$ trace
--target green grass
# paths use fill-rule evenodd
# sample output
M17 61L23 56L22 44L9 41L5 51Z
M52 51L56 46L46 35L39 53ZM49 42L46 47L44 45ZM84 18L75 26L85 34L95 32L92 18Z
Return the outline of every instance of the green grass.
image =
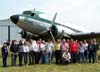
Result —
M10 53L8 59L8 64L9 66L5 68L2 67L2 59L0 56L0 72L100 72L100 61L99 59L98 63L92 64L93 63L89 63L87 64L88 63L82 64L76 63L76 64L62 65L51 64L51 65L46 64L46 65L39 64L37 65L25 66L19 67L21 66L12 67L10 66L11 62ZM100 56L100 51L99 54ZM18 65L18 60L17 63Z

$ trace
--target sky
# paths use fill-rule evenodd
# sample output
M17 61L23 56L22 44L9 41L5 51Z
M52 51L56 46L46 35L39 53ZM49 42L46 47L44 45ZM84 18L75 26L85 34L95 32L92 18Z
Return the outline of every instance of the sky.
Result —
M53 17L56 12L57 12L58 16L57 14L57 19L61 21L66 23L69 22L78 26L80 26L86 29L91 31L92 32L100 32L100 0L1 0L0 5L0 20L4 19L8 19L11 15L20 14L25 10L33 10L35 7L35 10L41 11L46 13L48 16Z

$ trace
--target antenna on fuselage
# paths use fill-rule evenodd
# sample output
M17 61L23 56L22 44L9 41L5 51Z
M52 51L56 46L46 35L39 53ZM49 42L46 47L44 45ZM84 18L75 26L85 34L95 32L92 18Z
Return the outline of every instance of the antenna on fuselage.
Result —
M35 8L32 10L35 11Z

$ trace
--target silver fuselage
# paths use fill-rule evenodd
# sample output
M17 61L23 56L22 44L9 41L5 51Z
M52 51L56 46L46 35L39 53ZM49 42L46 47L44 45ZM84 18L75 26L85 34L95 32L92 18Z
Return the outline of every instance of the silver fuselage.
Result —
M49 22L44 21L33 18L28 16L28 17L23 15L19 15L19 19L16 25L23 29L24 30L33 34L39 35L44 32L48 30L52 25L50 20L48 20ZM67 36L71 34L83 32L83 33L85 32L79 29L76 29L75 27L75 29L70 27L66 24L67 25L64 25L60 23L55 22L55 24L58 30L57 37L61 36L63 30L65 32L63 33L65 37L66 36ZM41 17L41 19L42 19L42 18ZM45 20L46 20L46 19L45 18ZM47 33L46 34L47 36Z

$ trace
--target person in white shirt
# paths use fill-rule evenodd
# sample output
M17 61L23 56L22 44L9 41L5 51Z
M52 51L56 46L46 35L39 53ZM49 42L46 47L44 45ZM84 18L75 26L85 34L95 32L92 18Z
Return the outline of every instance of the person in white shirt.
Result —
M34 39L33 43L32 47L33 45L32 50L35 52L39 52L39 49L35 40Z
M85 50L84 54L87 64L89 61L89 53L88 48L88 44L86 40L84 40L84 44L83 44L85 48Z
M41 63L44 64L46 63L46 43L43 39L41 45Z
M35 64L34 63L34 56L33 45L33 41L35 40L30 39L29 44L29 65Z
M65 64L70 63L71 57L70 53L69 53L67 49L64 53L63 51L62 58L62 63Z
M84 57L85 47L83 41L80 41L79 50L79 59L80 63L84 63Z
M28 66L28 59L29 47L29 43L25 41L23 47L24 60L25 67L27 64Z
M32 47L33 45L32 49L33 48L32 50L34 51L34 56L35 64L38 64L38 58L39 48L35 40L34 39L33 43Z

